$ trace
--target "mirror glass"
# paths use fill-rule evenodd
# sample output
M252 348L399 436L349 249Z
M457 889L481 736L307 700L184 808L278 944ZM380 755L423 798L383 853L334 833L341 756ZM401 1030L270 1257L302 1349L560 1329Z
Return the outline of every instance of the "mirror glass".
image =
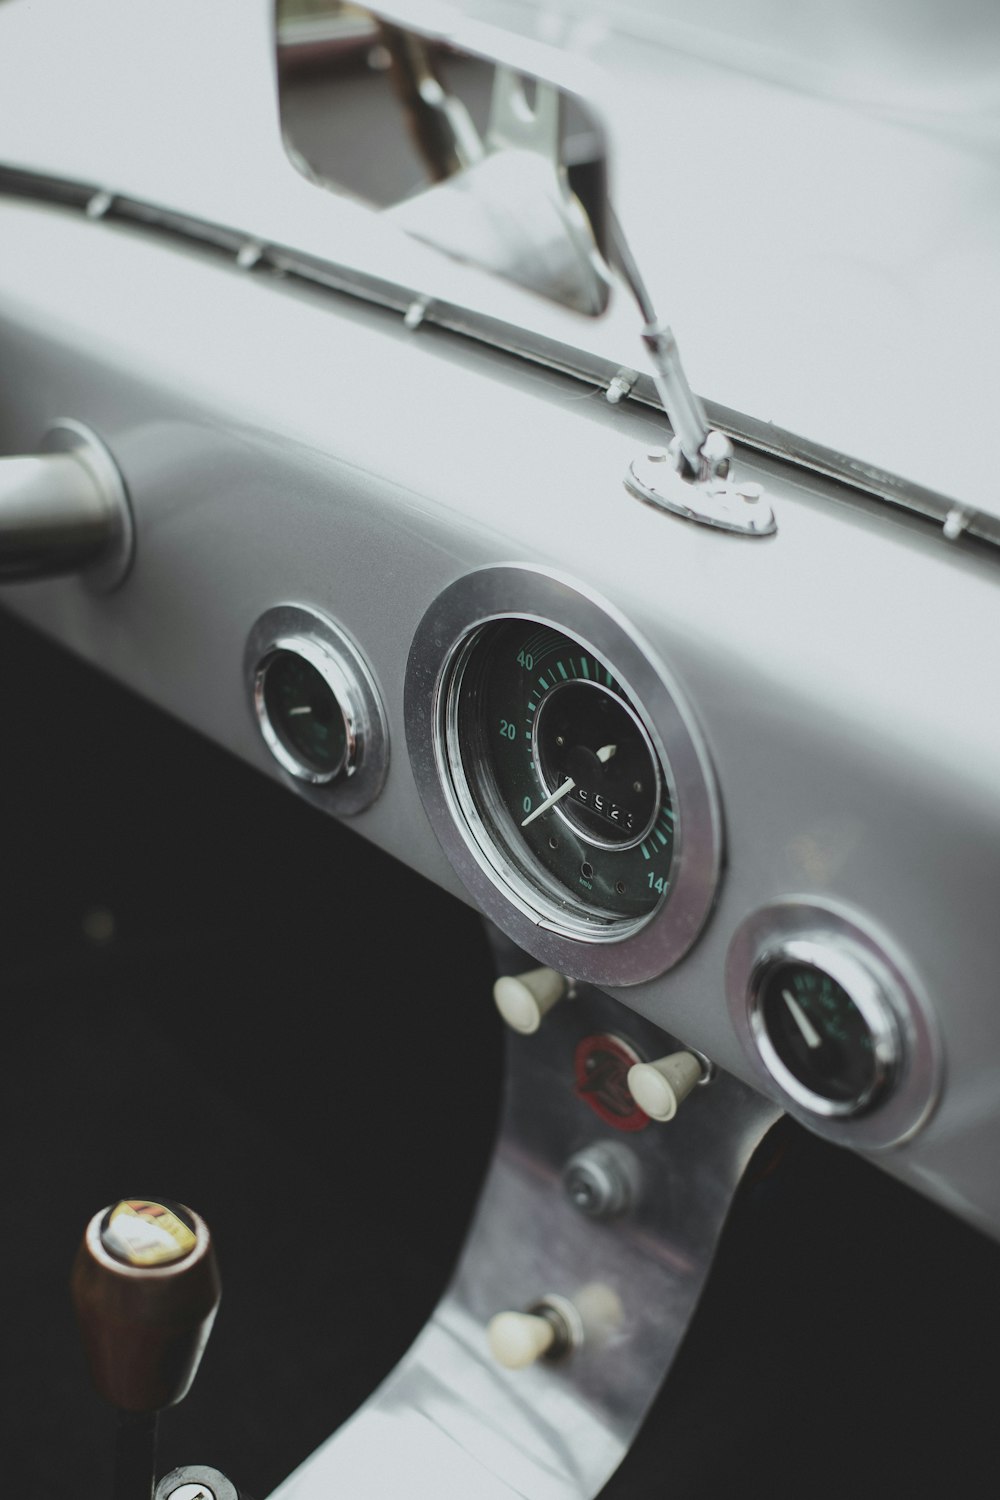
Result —
M584 313L594 316L605 309L610 291L606 259L606 145L601 123L581 99L552 80L526 74L474 54L441 37L402 26L370 10L339 0L277 0L276 37L281 124L286 147L295 166L317 184L380 209L418 239Z

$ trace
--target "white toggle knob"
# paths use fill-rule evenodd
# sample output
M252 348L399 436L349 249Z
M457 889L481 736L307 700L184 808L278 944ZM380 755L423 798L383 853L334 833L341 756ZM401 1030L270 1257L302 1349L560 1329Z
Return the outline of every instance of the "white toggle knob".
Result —
M488 1326L487 1333L491 1353L497 1362L505 1368L513 1370L527 1368L552 1350L557 1338L556 1328L551 1320L532 1313L506 1311L494 1316Z
M672 1120L683 1102L705 1075L704 1067L700 1059L691 1052L679 1051L651 1062L635 1064L627 1074L627 1086L636 1104L653 1120L664 1122Z
M525 1369L540 1360L554 1361L582 1346L585 1338L584 1323L576 1306L560 1295L551 1292L521 1312L506 1311L496 1315L486 1329L491 1354L502 1367L512 1370ZM593 1300L592 1289L585 1289L586 1294Z
M514 976L504 976L497 979L493 989L494 1000L503 1019L513 1030L526 1035L537 1031L544 1016L569 990L569 982L564 976L547 967L542 967Z

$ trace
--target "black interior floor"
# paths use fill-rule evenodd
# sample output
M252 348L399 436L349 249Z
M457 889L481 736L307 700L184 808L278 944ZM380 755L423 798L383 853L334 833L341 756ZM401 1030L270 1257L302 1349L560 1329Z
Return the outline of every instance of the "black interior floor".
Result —
M68 1270L86 1221L118 1196L162 1195L195 1205L214 1229L224 1286L223 1304L192 1397L161 1420L161 1470L182 1462L215 1463L262 1497L358 1406L413 1340L445 1284L491 1148L499 1092L500 1028L489 998L493 968L476 915L329 819L6 619L0 637L0 699L6 706L0 757L4 866L0 969L6 1035L0 1057L0 1234L4 1272L3 1361L4 1493L71 1497L108 1494L114 1419L90 1392L68 1299ZM425 983L444 963L447 983ZM459 1065L474 1052L477 1072Z
M90 1392L68 1302L68 1268L89 1215L119 1195L160 1194L193 1203L213 1226L225 1285L220 1316L191 1397L162 1420L161 1470L182 1462L215 1463L260 1499L354 1410L409 1345L447 1281L489 1152L499 1096L501 1048L487 944L475 914L295 798L9 620L0 618L0 819L3 835L0 977L5 1035L0 1057L3 1495L75 1500L109 1494L114 1418ZM863 1162L789 1127L766 1146L738 1199L707 1292L671 1376L634 1449L606 1491L613 1500L711 1500L736 1493L797 1497L939 1496L993 1485L998 1248Z

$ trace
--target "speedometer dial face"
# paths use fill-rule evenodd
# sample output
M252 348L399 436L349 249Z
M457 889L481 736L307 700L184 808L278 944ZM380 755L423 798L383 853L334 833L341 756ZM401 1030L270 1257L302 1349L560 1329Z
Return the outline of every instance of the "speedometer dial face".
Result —
M585 643L543 623L517 618L491 621L472 634L459 657L450 683L446 720L447 754L461 799L495 869L518 894L552 922L599 929L608 937L627 931L651 916L669 895L679 831L669 767L657 749L641 705L633 701L611 667Z

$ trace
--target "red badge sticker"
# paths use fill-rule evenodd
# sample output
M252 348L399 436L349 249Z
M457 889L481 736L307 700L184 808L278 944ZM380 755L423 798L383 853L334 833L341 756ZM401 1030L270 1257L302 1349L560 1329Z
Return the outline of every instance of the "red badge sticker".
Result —
M610 1034L598 1034L584 1038L578 1045L574 1053L575 1093L607 1124L618 1130L633 1132L644 1129L651 1121L634 1101L627 1087L627 1075L630 1068L643 1060L639 1054L623 1040Z

